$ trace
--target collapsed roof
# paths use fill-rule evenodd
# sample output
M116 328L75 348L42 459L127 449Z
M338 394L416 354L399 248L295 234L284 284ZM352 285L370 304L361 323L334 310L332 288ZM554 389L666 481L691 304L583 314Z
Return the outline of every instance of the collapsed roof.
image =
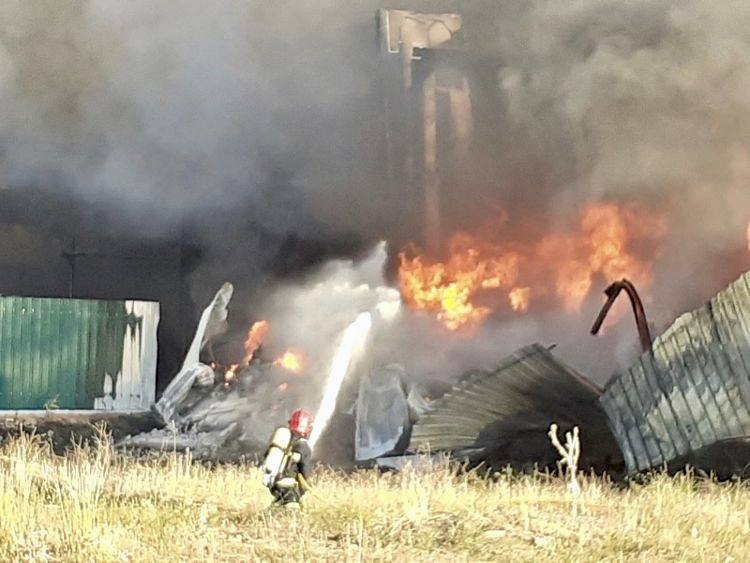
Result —
M623 453L628 474L664 466L671 470L683 468L687 464L724 474L745 473L750 463L750 273L746 273L699 309L679 317L628 370L611 379L600 401L608 417L615 437Z
M554 358L550 352L537 344L520 349L493 371L471 372L414 425L409 450L448 451L454 456L495 465L551 464L556 458L545 432L553 421L562 427L580 426L583 445L581 465L615 469L623 459L628 475L653 469L679 470L688 465L723 476L747 474L750 467L750 273L745 274L699 309L679 317L628 370L614 375L603 391Z
M606 416L597 402L603 391L554 357L548 349L538 344L533 344L517 351L501 363L494 371L471 371L443 397L433 403L431 411L419 419L413 427L409 451L451 452L454 456L494 466L552 466L559 457L549 441L547 431L554 422L564 431L578 425L585 445L582 449L581 466L605 468L619 465L621 458L617 446L607 426Z
M511 466L519 468L552 466L559 459L546 434L552 422L565 431L578 425L583 446L580 467L615 471L624 465L628 474L664 467L676 471L688 464L724 475L745 473L750 465L750 273L746 274L702 307L677 319L629 369L614 376L603 390L554 357L550 350L536 343L520 349L500 363L496 369L470 371L440 398L429 403L399 365L379 367L361 378L356 399L356 416L348 431L354 435L354 458L358 461L419 452L448 453L457 458L494 467ZM278 384L266 366L252 365L240 379L243 392L227 404L227 391L209 391L214 381L213 369L198 362L194 352L156 406L165 424L175 422L191 430L184 437L191 450L204 443L209 456L231 442L242 452L263 446L258 440L267 434L264 421L248 416L250 411L268 414L269 405L280 416L291 407L275 391ZM193 348L200 350L223 325L232 286L225 286L205 312ZM161 447L169 433L166 429L125 440L129 446Z

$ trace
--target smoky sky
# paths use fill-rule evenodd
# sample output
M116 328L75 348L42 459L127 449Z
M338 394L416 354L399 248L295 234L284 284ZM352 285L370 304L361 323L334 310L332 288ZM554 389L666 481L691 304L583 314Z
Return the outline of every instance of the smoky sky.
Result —
M48 185L90 205L112 210L140 234L179 237L185 224L200 225L207 258L194 276L205 297L225 278L261 275L276 258L286 237L406 241L420 231L401 210L400 186L388 186L382 158L383 119L375 13L381 6L464 14L467 47L491 77L476 87L477 146L465 181L443 187L455 226L470 228L472 221L501 208L514 217L529 216L538 231L567 223L585 201L636 198L669 210L670 233L656 266L652 312L658 324L705 299L748 265L743 234L750 215L750 6L745 2L571 0L431 2L269 2L232 0L116 1L5 0L0 9L0 185L13 188Z
M210 4L193 1L169 3L96 1L76 3L42 2L4 2L0 27L0 72L4 113L2 125L4 174L9 185L46 181L45 176L53 175L82 199L113 204L137 214L156 205L164 226L215 209L228 209L245 200L281 166L290 178L301 175L334 148L335 130L325 130L339 122L335 113L367 92L366 69L346 62L347 50L335 33L354 34L344 19L322 34L333 4L304 9L285 2L271 9L266 3L227 1ZM345 167L346 159L338 157L337 171Z
M3 184L44 183L46 175L86 200L111 202L135 213L157 206L164 225L217 207L227 209L246 200L280 170L305 193L306 211L328 222L376 230L387 222L395 203L377 198L382 184L377 153L383 111L379 104L375 11L392 3L288 2L267 3L235 0L158 2L97 0L73 3L4 1L0 14L0 82ZM490 156L503 174L492 181L498 200L507 206L516 191L534 188L513 175L530 162L543 161L548 179L534 178L549 206L575 206L583 198L624 197L636 193L668 198L679 194L687 207L713 191L732 191L737 167L743 167L749 119L745 117L750 96L748 55L750 10L741 2L724 2L718 7L699 2L577 0L572 2L407 2L407 7L432 11L455 10L464 14L468 46L495 66L498 105L482 109L505 134L496 146L480 146L481 154ZM732 204L731 220L745 221L746 210ZM302 221L290 221L280 229L305 229ZM722 236L724 228L711 221L711 235Z

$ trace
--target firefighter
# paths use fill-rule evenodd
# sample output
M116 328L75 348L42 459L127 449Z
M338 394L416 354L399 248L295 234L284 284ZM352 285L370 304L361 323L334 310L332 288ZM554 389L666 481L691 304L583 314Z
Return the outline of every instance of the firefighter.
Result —
M311 449L307 440L312 432L313 422L313 415L301 408L292 413L287 427L278 428L272 436L271 443L268 448L263 466L264 474L264 484L268 487L274 498L274 504L288 508L299 508L301 499L305 493L311 470Z

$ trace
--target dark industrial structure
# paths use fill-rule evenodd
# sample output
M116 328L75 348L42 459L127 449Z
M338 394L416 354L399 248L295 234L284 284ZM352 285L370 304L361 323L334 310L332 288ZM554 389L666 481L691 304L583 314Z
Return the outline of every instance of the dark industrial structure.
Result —
M481 189L482 180L475 175L478 169L491 169L491 159L483 159L482 146L497 146L501 130L476 118L480 113L484 115L492 108L501 106L495 86L501 61L482 54L467 27L475 28L479 22L469 21L458 13L430 13L405 10L381 9L377 14L380 60L379 90L384 119L385 172L392 196L404 202L404 209L420 210L410 221L421 221L423 243L432 250L438 248L442 238L458 225L445 223L449 220L462 220L460 209L471 215L476 202L465 200L463 187L470 183L474 190ZM496 190L496 185L489 181L488 190Z
M27 297L78 298L106 300L138 300L159 302L161 311L161 320L158 336L159 372L164 386L179 366L192 330L194 313L187 285L187 276L192 266L192 248L170 238L144 238L138 229L116 227L122 223L118 217L93 205L60 195L53 190L29 187L15 189L0 189L0 295Z

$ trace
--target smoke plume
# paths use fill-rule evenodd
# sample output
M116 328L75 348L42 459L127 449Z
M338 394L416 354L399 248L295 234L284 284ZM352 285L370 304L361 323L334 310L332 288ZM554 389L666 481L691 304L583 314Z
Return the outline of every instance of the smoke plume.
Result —
M549 229L567 228L587 201L636 201L668 213L668 234L659 251L646 309L657 328L706 298L748 266L746 226L750 218L750 7L746 2L573 0L442 2L265 2L241 0L151 2L7 0L0 8L0 187L22 190L40 186L56 190L97 210L87 220L93 227L170 240L188 239L203 250L191 280L195 302L204 303L220 282L231 278L244 300L242 315L260 317L279 304L264 289L328 256L352 256L383 238L395 249L420 236L421 208L406 186L389 186L383 163L383 112L374 13L381 6L464 14L467 42L482 76L473 91L476 128L474 156L463 179L443 187L447 228L469 230L502 210L517 239L540 240ZM597 341L586 334L602 298L593 290L576 316L553 309L491 319L478 336L464 340L418 328L429 321L419 316L403 320L383 348L424 374L472 367L533 340L559 344L559 354L600 380L634 356L635 332L627 315ZM293 320L301 334L320 324L317 318Z

